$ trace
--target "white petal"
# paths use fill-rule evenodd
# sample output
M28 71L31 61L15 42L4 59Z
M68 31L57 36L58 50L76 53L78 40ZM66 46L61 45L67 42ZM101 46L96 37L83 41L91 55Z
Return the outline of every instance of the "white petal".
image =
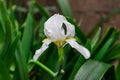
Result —
M74 25L73 25L67 21L64 21L64 25L65 24L67 28L67 32L66 37L74 37L75 33Z
M33 57L34 60L37 60L42 53L48 48L50 43L51 43L51 40L47 40L49 39L45 40L44 39L42 47L40 49L36 50L35 55Z
M74 37L75 33L74 25L73 25L67 21L65 17L61 15L57 14L54 15L47 20L44 25L44 31L45 35L51 39L51 40L55 41L60 40L64 40L66 38L70 37ZM66 31L64 30L63 25L64 23L66 27Z
M64 36L63 32L61 28L64 20L65 21L66 21L65 17L61 15L57 14L54 15L47 20L44 25L44 32L46 36L50 38L50 39L54 41L58 40L63 39L65 38L65 34Z
M68 43L74 48L82 54L85 58L86 59L88 59L90 57L90 53L87 48L84 47L80 45L74 40L66 40L67 44Z

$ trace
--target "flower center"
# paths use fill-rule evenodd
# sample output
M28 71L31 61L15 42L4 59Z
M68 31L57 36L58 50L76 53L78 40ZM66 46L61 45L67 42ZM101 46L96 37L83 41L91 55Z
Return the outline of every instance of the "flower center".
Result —
M57 41L53 42L59 47L61 47L67 42L63 41L59 40L61 41Z

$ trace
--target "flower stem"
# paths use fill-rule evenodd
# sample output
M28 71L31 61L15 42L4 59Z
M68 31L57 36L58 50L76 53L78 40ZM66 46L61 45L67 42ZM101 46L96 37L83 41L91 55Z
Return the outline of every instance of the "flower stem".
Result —
M60 73L64 73L64 71L62 69L63 64L64 60L63 53L63 47L58 47L59 60L59 70L57 75L62 74Z
M57 71L56 73L54 72L46 66L40 62L38 61L31 60L30 62L32 62L36 64L42 68L47 72L54 77L58 76L57 75Z
M58 48L59 60L59 64L60 66L63 65L64 58L63 55L63 48L61 47Z

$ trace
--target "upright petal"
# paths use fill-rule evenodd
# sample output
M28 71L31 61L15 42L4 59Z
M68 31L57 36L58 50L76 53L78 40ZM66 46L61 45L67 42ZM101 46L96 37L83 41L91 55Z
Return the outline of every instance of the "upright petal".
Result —
M51 40L45 39L43 42L43 44L41 48L37 50L36 51L34 56L33 57L34 60L37 60L42 53L48 48L50 43L51 43Z
M64 25L65 24L67 28L67 32L66 37L74 37L75 33L75 30L74 25L73 25L67 21L64 21Z
M70 39L65 41L68 43L74 48L82 54L85 58L86 59L88 59L90 57L90 53L87 48L84 47L78 44L75 40L70 40Z
M64 40L65 38L65 34L62 32L64 32L62 28L63 22L67 22L66 18L64 16L57 14L54 15L47 20L44 25L44 31L45 35L51 39L51 40L55 41L60 40Z
M44 31L45 35L51 39L52 41L63 40L67 37L74 37L75 33L74 25L73 25L67 21L65 17L61 15L57 14L54 15L47 20L44 25ZM66 31L65 29L64 29L63 24L65 24Z

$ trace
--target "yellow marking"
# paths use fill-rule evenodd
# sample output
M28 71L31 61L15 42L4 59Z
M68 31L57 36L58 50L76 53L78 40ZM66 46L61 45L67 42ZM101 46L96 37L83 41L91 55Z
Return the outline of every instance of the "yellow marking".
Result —
M46 38L42 41L45 42L50 40L50 38Z

